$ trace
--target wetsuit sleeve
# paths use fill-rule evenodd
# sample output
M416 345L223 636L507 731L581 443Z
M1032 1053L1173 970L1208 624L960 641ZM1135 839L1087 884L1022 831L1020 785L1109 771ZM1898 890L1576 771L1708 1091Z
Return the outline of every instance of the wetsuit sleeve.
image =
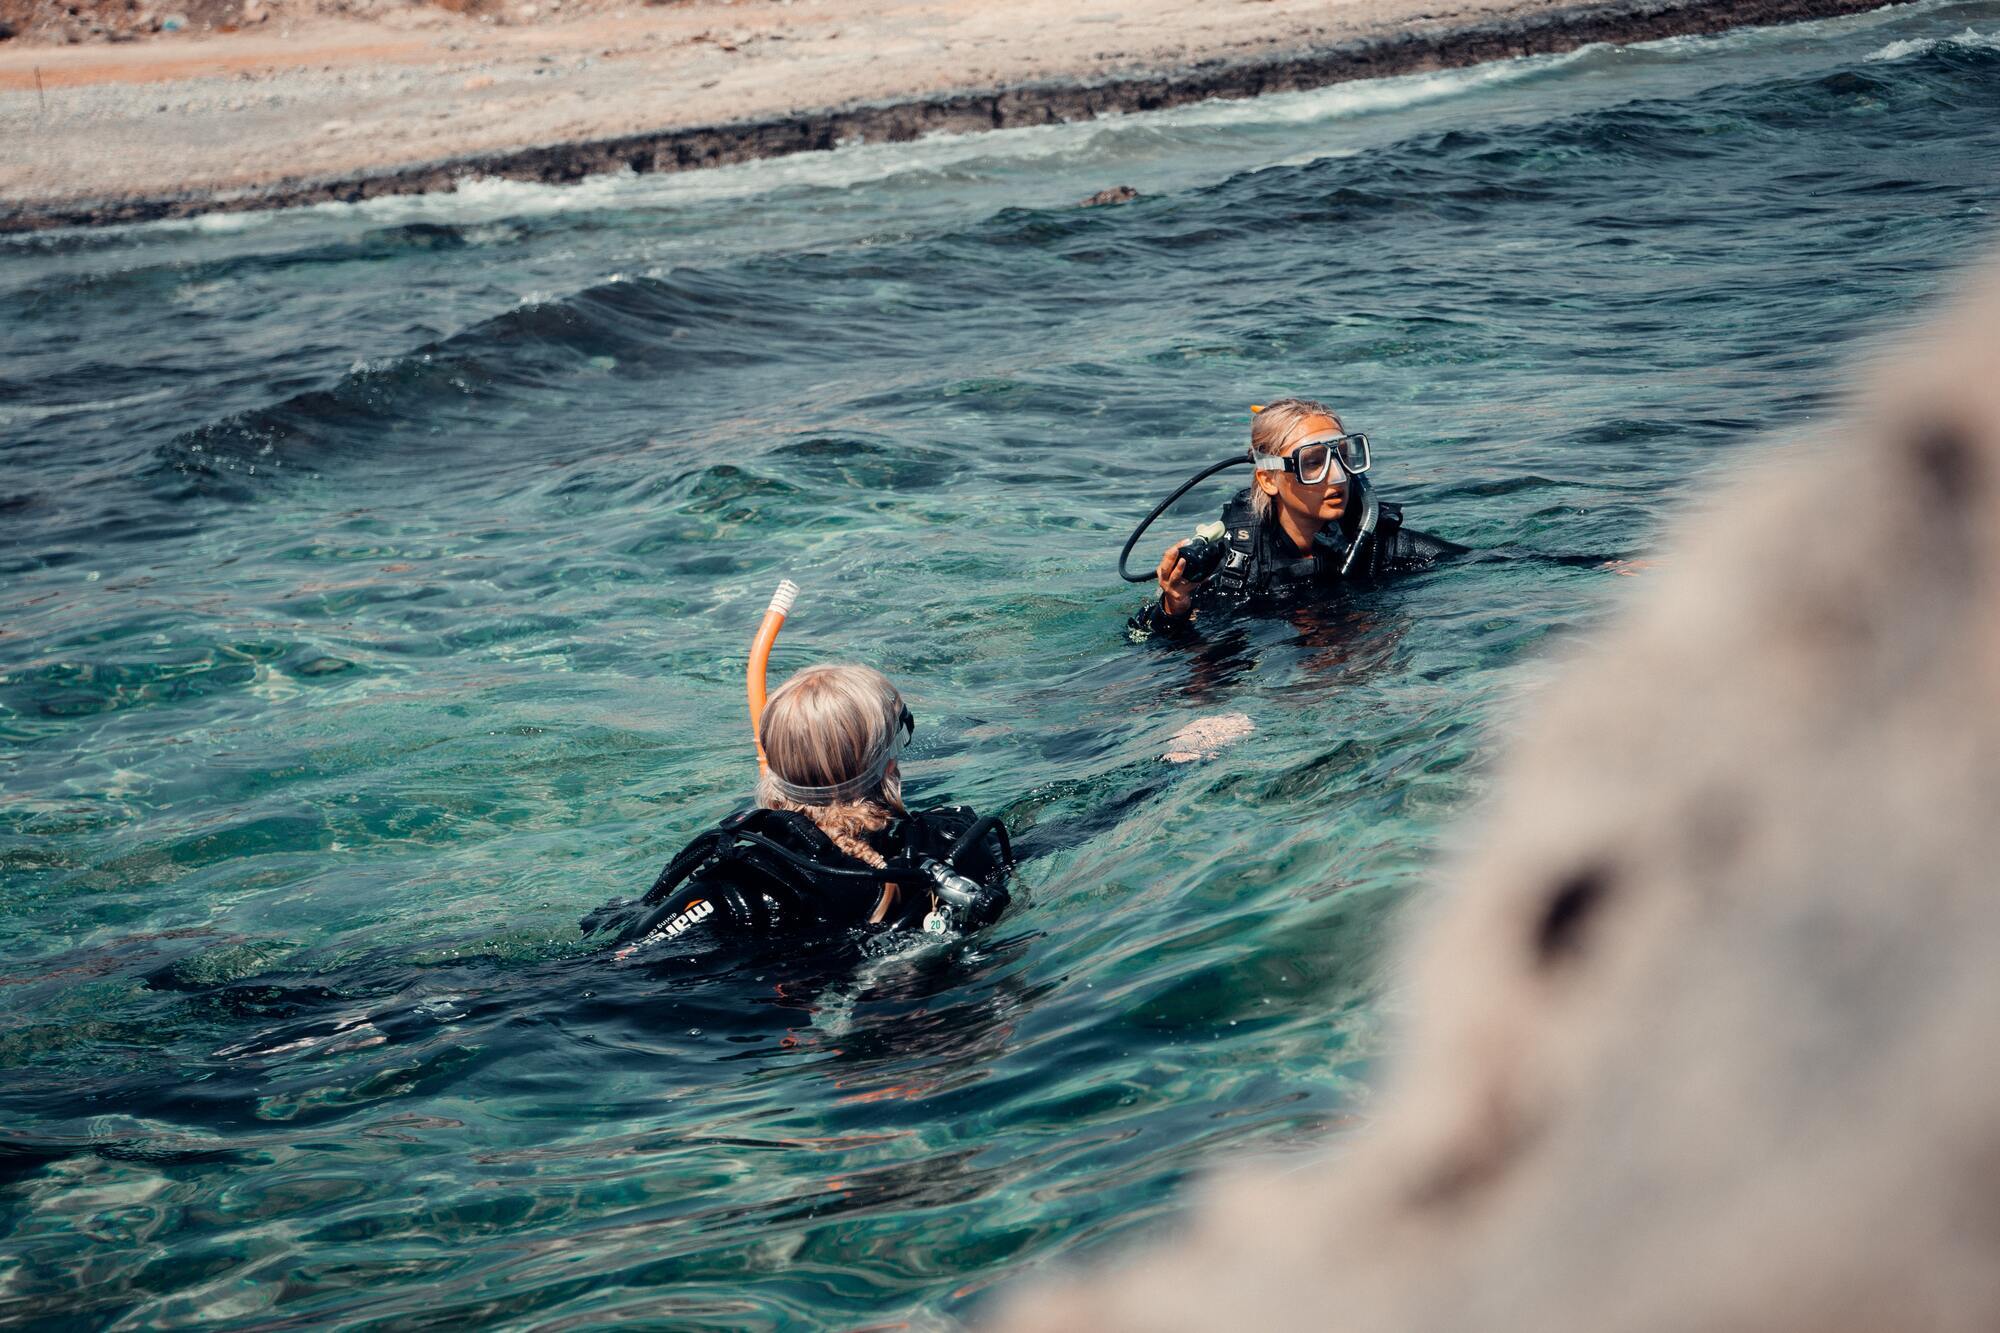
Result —
M1156 636L1172 640L1185 640L1195 638L1194 619L1199 610L1200 598L1197 593L1197 604L1187 617L1177 618L1166 616L1157 597L1142 605L1127 622L1127 637L1136 643Z
M753 933L759 927L756 918L759 903L732 883L708 877L700 877L683 885L641 915L619 934L619 943L652 945L679 939L695 944L712 943Z
M1390 556L1389 567L1396 571L1420 570L1468 553L1470 548L1405 526L1397 532Z

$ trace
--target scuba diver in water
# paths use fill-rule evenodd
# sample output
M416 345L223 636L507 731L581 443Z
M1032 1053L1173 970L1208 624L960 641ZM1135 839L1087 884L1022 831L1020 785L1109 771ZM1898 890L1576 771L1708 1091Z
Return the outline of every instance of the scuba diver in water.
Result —
M1135 530L1120 557L1120 574L1129 582L1157 581L1160 597L1142 607L1127 624L1132 637L1186 637L1203 612L1246 605L1285 605L1312 598L1351 582L1429 567L1469 549L1405 526L1401 506L1379 500L1366 476L1371 460L1368 436L1348 432L1332 409L1312 400L1288 398L1255 408L1248 457L1232 457L1197 474L1153 510ZM1255 467L1252 483L1226 503L1219 522L1202 525L1194 538L1171 544L1152 575L1129 573L1125 562L1147 526L1193 486L1225 468L1247 463Z
M695 839L669 862L647 894L636 903L613 903L583 919L586 933L611 932L619 944L634 947L697 935L713 941L827 933L855 927L952 933L980 928L997 918L1010 901L1003 882L1014 863L1010 839L1000 820L956 806L914 812L904 805L899 757L916 724L899 693L882 673L857 665L813 666L798 673L764 703L764 663L797 588L784 584L751 653L750 705L761 762L756 807L736 813Z

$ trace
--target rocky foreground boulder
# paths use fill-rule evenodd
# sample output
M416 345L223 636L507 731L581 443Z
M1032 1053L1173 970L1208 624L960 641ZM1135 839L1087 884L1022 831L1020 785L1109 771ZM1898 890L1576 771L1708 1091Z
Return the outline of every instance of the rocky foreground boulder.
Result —
M1907 341L1903 360L1868 371L1851 411L1783 447L1677 530L1633 605L1550 688L1502 768L1475 852L1452 873L1407 958L1412 1018L1372 1128L1322 1166L1219 1180L1179 1237L1116 1268L1024 1294L997 1319L1008 1330L1334 1329L1339 1330L1988 1330L2000 1327L2000 274L1988 274L1954 315Z

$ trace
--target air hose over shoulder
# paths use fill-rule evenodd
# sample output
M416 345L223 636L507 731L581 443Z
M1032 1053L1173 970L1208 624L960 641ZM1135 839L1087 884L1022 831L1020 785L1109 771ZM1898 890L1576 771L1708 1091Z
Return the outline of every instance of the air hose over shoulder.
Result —
M1015 859L1010 837L1004 823L996 816L986 816L977 820L957 837L945 854L944 860L955 866L966 852L988 837L995 837L1000 845L1003 864L1010 868L1014 865Z
M757 751L760 773L769 766L761 744L760 723L767 699L767 675L769 655L801 589L791 580L783 579L775 590L752 644L746 670L746 690L750 722Z
M1199 483L1230 467L1251 465L1254 461L1248 454L1229 457L1208 467L1191 477L1146 515L1132 532L1121 551L1118 568L1121 579L1131 583L1146 583L1154 581L1157 572L1152 570L1136 575L1128 571L1127 564L1131 553L1140 539L1156 519Z
M1149 527L1169 508L1198 484L1233 466L1254 464L1254 458L1247 454L1224 459L1193 475L1148 513L1133 530L1120 553L1118 571L1123 580L1130 583L1146 583L1155 581L1157 570L1134 574L1127 569L1130 554ZM1349 543L1339 573L1344 577L1350 573L1365 541L1375 533L1380 517L1380 504L1373 487L1362 474L1346 473L1346 484L1360 495L1362 507L1361 518ZM1253 407L1253 412L1262 411L1261 407Z

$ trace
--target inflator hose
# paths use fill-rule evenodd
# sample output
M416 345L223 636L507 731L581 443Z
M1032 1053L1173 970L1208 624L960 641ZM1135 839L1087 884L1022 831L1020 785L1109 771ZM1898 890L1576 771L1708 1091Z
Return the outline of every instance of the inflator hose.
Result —
M942 858L946 863L956 868L959 858L970 848L989 835L995 836L1000 844L1004 866L1011 868L1016 864L1008 830L997 816L986 816L979 819L960 834Z
M1205 469L1190 478L1151 511L1135 528L1125 544L1119 558L1119 575L1125 581L1131 583L1145 583L1154 581L1157 575L1156 570L1137 575L1128 572L1126 566L1130 555L1139 540L1153 522L1178 500L1202 481L1232 466L1253 464L1253 460L1247 453L1228 458Z
M800 590L790 579L783 579L775 590L752 644L746 670L746 690L751 727L757 750L760 773L769 766L761 744L760 725L767 698L766 680L769 655Z

